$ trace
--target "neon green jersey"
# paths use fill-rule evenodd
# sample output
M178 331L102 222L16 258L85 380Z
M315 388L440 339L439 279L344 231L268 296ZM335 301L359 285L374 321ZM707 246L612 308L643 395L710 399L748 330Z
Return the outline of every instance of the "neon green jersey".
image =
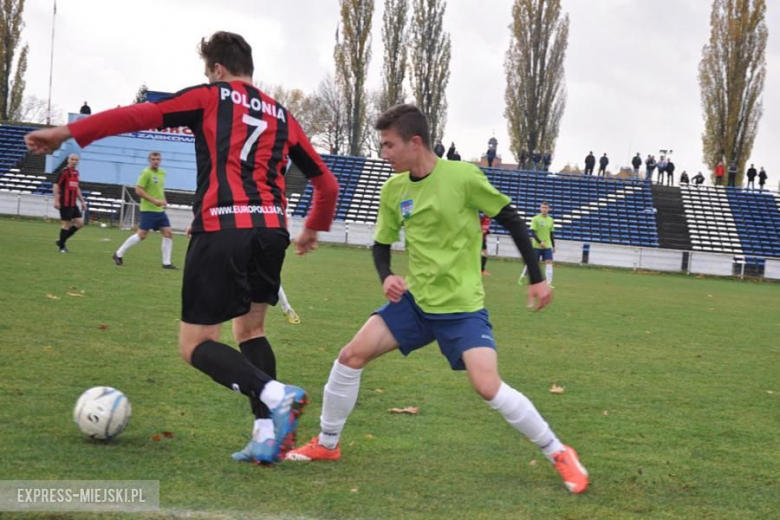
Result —
M552 248L551 234L554 230L554 219L550 216L545 217L539 214L532 218L531 228L536 234L540 241L544 243L544 249ZM532 240L533 246L536 249L542 249L542 247L537 240Z
M400 229L404 228L409 261L409 271L406 278L407 284L417 303L423 311L436 314L478 311L485 306L480 264L482 235L478 212L482 212L493 218L510 202L509 198L494 188L480 169L471 163L439 160L431 173L421 180L412 181L409 172L396 174L386 181L381 192L375 241L382 244L390 244L398 240Z
M141 172L136 186L140 186L152 198L160 200L165 200L164 191L164 186L166 173L164 169L160 168L155 171L148 167ZM156 206L145 199L141 199L140 207L140 211L163 212L165 208Z

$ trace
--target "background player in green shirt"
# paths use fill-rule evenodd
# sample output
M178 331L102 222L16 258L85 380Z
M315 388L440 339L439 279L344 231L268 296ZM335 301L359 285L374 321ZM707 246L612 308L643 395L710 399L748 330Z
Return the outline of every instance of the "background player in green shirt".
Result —
M531 224L532 235L532 243L537 256L538 260L546 262L546 281L551 287L553 280L553 253L555 252L554 231L554 219L548 216L549 210L549 206L547 202L542 202L540 208L540 213L533 217ZM523 284L527 269L527 264L520 277L520 283Z
M427 118L413 105L399 105L386 111L375 123L382 142L382 157L389 162L396 173L382 187L373 255L388 303L376 311L348 345L341 350L325 386L320 435L304 446L287 453L287 461L336 460L340 458L339 436L357 400L362 370L370 361L398 348L404 356L436 340L454 370L466 370L474 389L516 429L539 447L556 468L570 491L581 494L588 486L588 477L574 450L562 444L528 398L502 381L498 371L496 348L484 299L480 265L482 234L477 212L482 211L508 230L529 267L531 282L528 288L528 305L539 311L552 300L551 288L543 281L523 220L510 204L510 199L496 190L474 164L441 160L431 151ZM409 264L406 280L390 271L390 247L404 227Z
M148 157L149 167L143 170L140 175L135 190L140 199L140 215L137 233L128 238L123 244L113 255L113 259L118 266L124 265L123 257L128 250L146 238L150 230L159 230L163 236L162 243L162 267L166 269L177 269L171 262L172 248L173 244L171 224L165 212L167 204L164 192L164 186L166 173L164 169L160 168L161 156L160 152L151 152Z

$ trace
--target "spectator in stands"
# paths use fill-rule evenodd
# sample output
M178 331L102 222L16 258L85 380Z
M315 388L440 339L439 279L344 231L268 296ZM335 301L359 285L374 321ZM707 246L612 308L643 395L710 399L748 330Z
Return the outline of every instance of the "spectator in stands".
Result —
M715 185L720 187L723 183L723 178L725 174L725 168L722 161L716 165L715 170Z
M767 175L764 169L764 167L761 167L758 175L759 181L759 190L763 190L767 179Z
M457 161L461 161L461 156L457 150L458 149L456 149L453 155L453 159L451 160Z
M145 102L103 112L63 126L35 130L24 137L29 150L34 153L51 153L72 136L82 148L101 138L122 133L166 126L187 126L195 135L197 184L191 242L188 249L183 278L179 350L184 360L222 385L248 397L256 419L254 432L246 447L232 456L238 461L271 463L280 461L282 449L297 429L298 417L308 398L302 389L276 381L276 360L266 336L265 317L268 305L276 305L284 257L290 241L285 214L286 200L272 180L283 173L284 163L280 154L284 149L314 186L313 207L295 243L296 254L305 255L316 248L318 231L329 231L336 207L339 184L310 143L294 116L254 86L252 49L243 37L235 33L217 32L199 43L199 51L209 83L180 90L176 95L154 102ZM220 341L222 323L231 321L240 352ZM267 100L271 110L261 110L259 99ZM276 129L260 138L261 130L267 126ZM252 117L245 115L250 100Z
M757 171L752 163L746 173L747 177L747 183L746 187L755 189L755 179L757 175Z
M602 157L599 160L599 165L600 167L598 172L598 176L606 176L606 169L609 163L609 159L606 153L604 153Z
M164 190L166 172L161 166L161 153L154 151L148 154L149 167L145 168L141 173L136 184L135 191L140 199L140 206L138 231L127 239L112 257L117 266L124 266L123 257L129 249L146 239L150 231L160 231L162 237L162 268L170 270L178 269L171 261L173 242L173 237L171 225L165 210L167 203Z
M546 264L546 280L552 289L553 273L553 254L555 250L554 235L554 219L548 215L550 208L548 202L542 202L540 208L540 213L535 216L531 222L531 233L532 243L539 262L544 261ZM527 264L522 271L520 279L518 283L522 285L525 281L525 276L528 268Z
M584 160L585 167L584 174L587 175L592 175L595 166L596 160L594 155L591 150Z
M728 187L736 187L736 183L737 171L738 171L736 162L732 161L728 168Z
M81 107L79 113L85 115L90 115L91 113L91 109L86 100L83 105Z
M519 165L521 170L524 170L526 167L526 163L528 159L528 153L524 150L522 150L520 154L519 161Z
M646 172L645 181L652 182L653 173L657 165L657 163L653 155L648 155L648 156L645 162L646 168Z
M673 186L674 182L674 177L675 165L670 157L667 162L666 169L667 178L666 179L666 184L669 186Z
M665 178L666 169L668 163L665 156L661 156L657 164L658 174L657 184L663 185Z
M59 210L61 222L60 236L56 243L60 253L70 253L65 242L84 226L82 215L82 209L86 214L87 206L79 185L79 173L76 168L80 159L77 154L70 154L67 160L67 166L58 173L52 186L54 202L54 207ZM81 204L81 211L76 203L77 199Z
M447 152L446 157L449 160L454 160L454 157L456 153L456 148L454 142L452 142Z
M551 163L551 154L549 151L545 151L542 155L542 159L543 171L549 171Z
M479 215L482 234L481 266L481 272L483 276L489 276L491 273L485 269L488 258L487 236L490 232L490 217L480 211Z
M434 147L434 153L440 158L442 158L445 152L445 150L444 146L441 141L442 140L437 140L436 144Z
M486 153L486 158L488 166L488 167L492 167L494 161L496 157L496 151L494 147L490 146L489 147Z
M535 171L539 171L539 166L542 160L542 155L538 150L534 150L532 154L531 155L531 159L533 166L533 170Z
M688 186L690 181L687 173L685 170L681 173L679 182L680 186L684 185Z
M634 172L635 179L639 180L639 174L642 163L641 154L638 152L632 160L633 174Z
M697 175L692 178L692 181L697 187L703 184L705 180L705 178L701 171L699 171Z

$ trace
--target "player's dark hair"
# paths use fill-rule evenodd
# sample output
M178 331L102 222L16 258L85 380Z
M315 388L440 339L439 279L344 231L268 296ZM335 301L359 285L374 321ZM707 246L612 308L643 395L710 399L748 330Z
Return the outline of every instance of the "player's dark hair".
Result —
M251 47L242 36L234 33L220 31L215 33L207 40L203 38L198 47L201 58L205 61L208 69L212 71L218 62L233 75L239 76L243 75L252 76L254 69Z
M375 130L380 131L394 129L403 140L408 142L412 137L417 136L421 138L423 145L430 150L430 132L427 118L415 105L409 104L400 104L390 108L380 115L375 124Z

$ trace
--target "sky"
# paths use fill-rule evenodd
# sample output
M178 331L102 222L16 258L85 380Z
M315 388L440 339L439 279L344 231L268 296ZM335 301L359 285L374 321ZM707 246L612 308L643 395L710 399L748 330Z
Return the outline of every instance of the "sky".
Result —
M332 53L339 16L339 0L191 0L58 0L55 29L51 103L63 114L77 111L86 99L95 112L130 103L143 82L152 90L171 92L206 81L196 47L201 38L221 29L242 34L254 48L255 80L310 92L334 69ZM597 156L607 152L613 166L628 165L634 153L658 155L659 149L672 149L677 171L708 172L701 159L703 122L697 75L702 49L709 39L710 0L562 0L562 9L570 18L569 44L565 64L567 99L552 166L558 170L568 163L582 167L584 158L591 149ZM504 114L504 58L510 39L512 0L449 0L443 24L452 41L451 75L447 89L448 109L444 143L454 142L465 160L477 159L486 150L489 137L496 136L504 162L513 162ZM763 114L750 162L766 167L771 187L780 179L780 155L773 148L780 140L780 94L780 62L780 5L778 1L767 1L768 48ZM26 94L48 100L54 0L27 0L22 39L30 45ZM384 1L375 0L368 89L381 88L382 49L381 28Z

